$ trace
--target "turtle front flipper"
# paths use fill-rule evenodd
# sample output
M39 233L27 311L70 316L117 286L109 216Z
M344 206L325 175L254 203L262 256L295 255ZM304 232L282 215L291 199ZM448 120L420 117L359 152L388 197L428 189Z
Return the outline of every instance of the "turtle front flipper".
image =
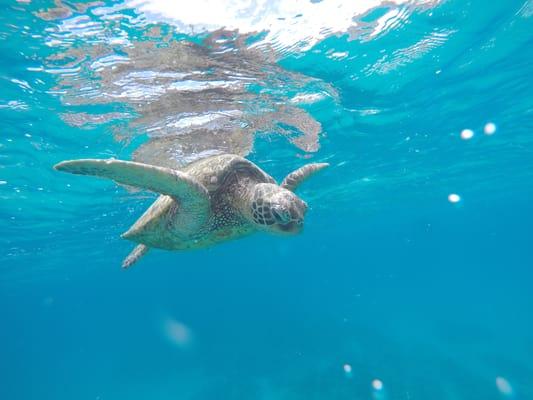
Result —
M304 166L294 171L287 175L283 181L280 186L288 190L293 191L305 180L319 171L329 166L329 163L312 163Z
M210 213L210 200L208 191L202 184L186 173L168 168L149 165L141 163L111 159L106 160L98 159L81 159L77 160L64 161L54 166L56 170L75 174L88 175L111 179L118 183L149 190L161 194L170 196L178 203L180 208L189 218L187 222L187 228L192 231L205 222Z
M185 173L173 169L134 162L111 159L80 159L60 162L54 166L56 170L75 174L96 176L113 180L118 183L150 190L154 192L179 198L188 197L207 198L207 189L200 183ZM205 199L207 205L209 200Z

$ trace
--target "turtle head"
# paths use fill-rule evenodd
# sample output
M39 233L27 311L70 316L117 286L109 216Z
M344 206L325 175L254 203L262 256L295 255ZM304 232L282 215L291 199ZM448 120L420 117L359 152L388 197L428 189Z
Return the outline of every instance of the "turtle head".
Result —
M252 190L248 213L255 226L259 229L276 233L289 234L295 234L300 232L303 227L304 217L307 210L307 204L291 191L274 184L266 183L261 183L256 185Z

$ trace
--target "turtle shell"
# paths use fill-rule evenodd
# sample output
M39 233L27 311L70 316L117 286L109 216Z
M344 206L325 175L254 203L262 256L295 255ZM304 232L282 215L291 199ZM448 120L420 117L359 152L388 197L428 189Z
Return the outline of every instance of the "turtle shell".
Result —
M217 191L223 186L228 183L231 178L240 178L248 176L254 181L261 183L275 183L274 179L259 168L255 164L244 158L236 155L224 154L210 157L194 162L182 170L202 183L210 193Z

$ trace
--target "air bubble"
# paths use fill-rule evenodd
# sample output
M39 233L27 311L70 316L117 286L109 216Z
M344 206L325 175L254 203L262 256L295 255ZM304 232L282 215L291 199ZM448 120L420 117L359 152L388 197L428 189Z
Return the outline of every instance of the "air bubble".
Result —
M378 379L374 379L372 382L372 386L374 390L379 391L381 391L383 388L383 383L382 381Z
M188 326L183 323L172 318L166 318L163 325L164 331L167 337L172 343L181 348L186 348L191 345L192 337L191 331Z
M474 134L473 130L469 129L463 129L461 132L460 137L461 135L461 139L466 140L470 140L474 135Z
M351 376L352 370L352 366L349 364L344 364L343 367L343 369L345 373L347 376Z
M488 122L484 127L484 133L487 135L493 135L496 131L496 125L493 123L492 122Z
M503 394L508 396L512 395L513 390L508 380L500 376L496 377L496 386L499 391Z
M457 194L453 193L448 195L448 201L452 203L458 203L461 199L461 197Z

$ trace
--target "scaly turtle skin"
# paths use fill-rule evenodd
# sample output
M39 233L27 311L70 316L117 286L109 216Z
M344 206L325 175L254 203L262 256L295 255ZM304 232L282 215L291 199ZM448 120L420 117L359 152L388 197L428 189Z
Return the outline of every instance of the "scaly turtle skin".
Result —
M289 174L279 186L271 177L253 163L237 155L225 154L210 157L194 162L180 171L140 163L117 160L99 160L91 159L64 161L56 165L54 169L76 174L91 175L112 179L118 183L150 190L162 194L122 237L139 244L123 262L123 267L129 267L152 247L170 250L180 250L200 248L243 236L259 230L292 235L301 231L307 204L293 193L300 183L315 172L325 168L328 164L309 164Z

